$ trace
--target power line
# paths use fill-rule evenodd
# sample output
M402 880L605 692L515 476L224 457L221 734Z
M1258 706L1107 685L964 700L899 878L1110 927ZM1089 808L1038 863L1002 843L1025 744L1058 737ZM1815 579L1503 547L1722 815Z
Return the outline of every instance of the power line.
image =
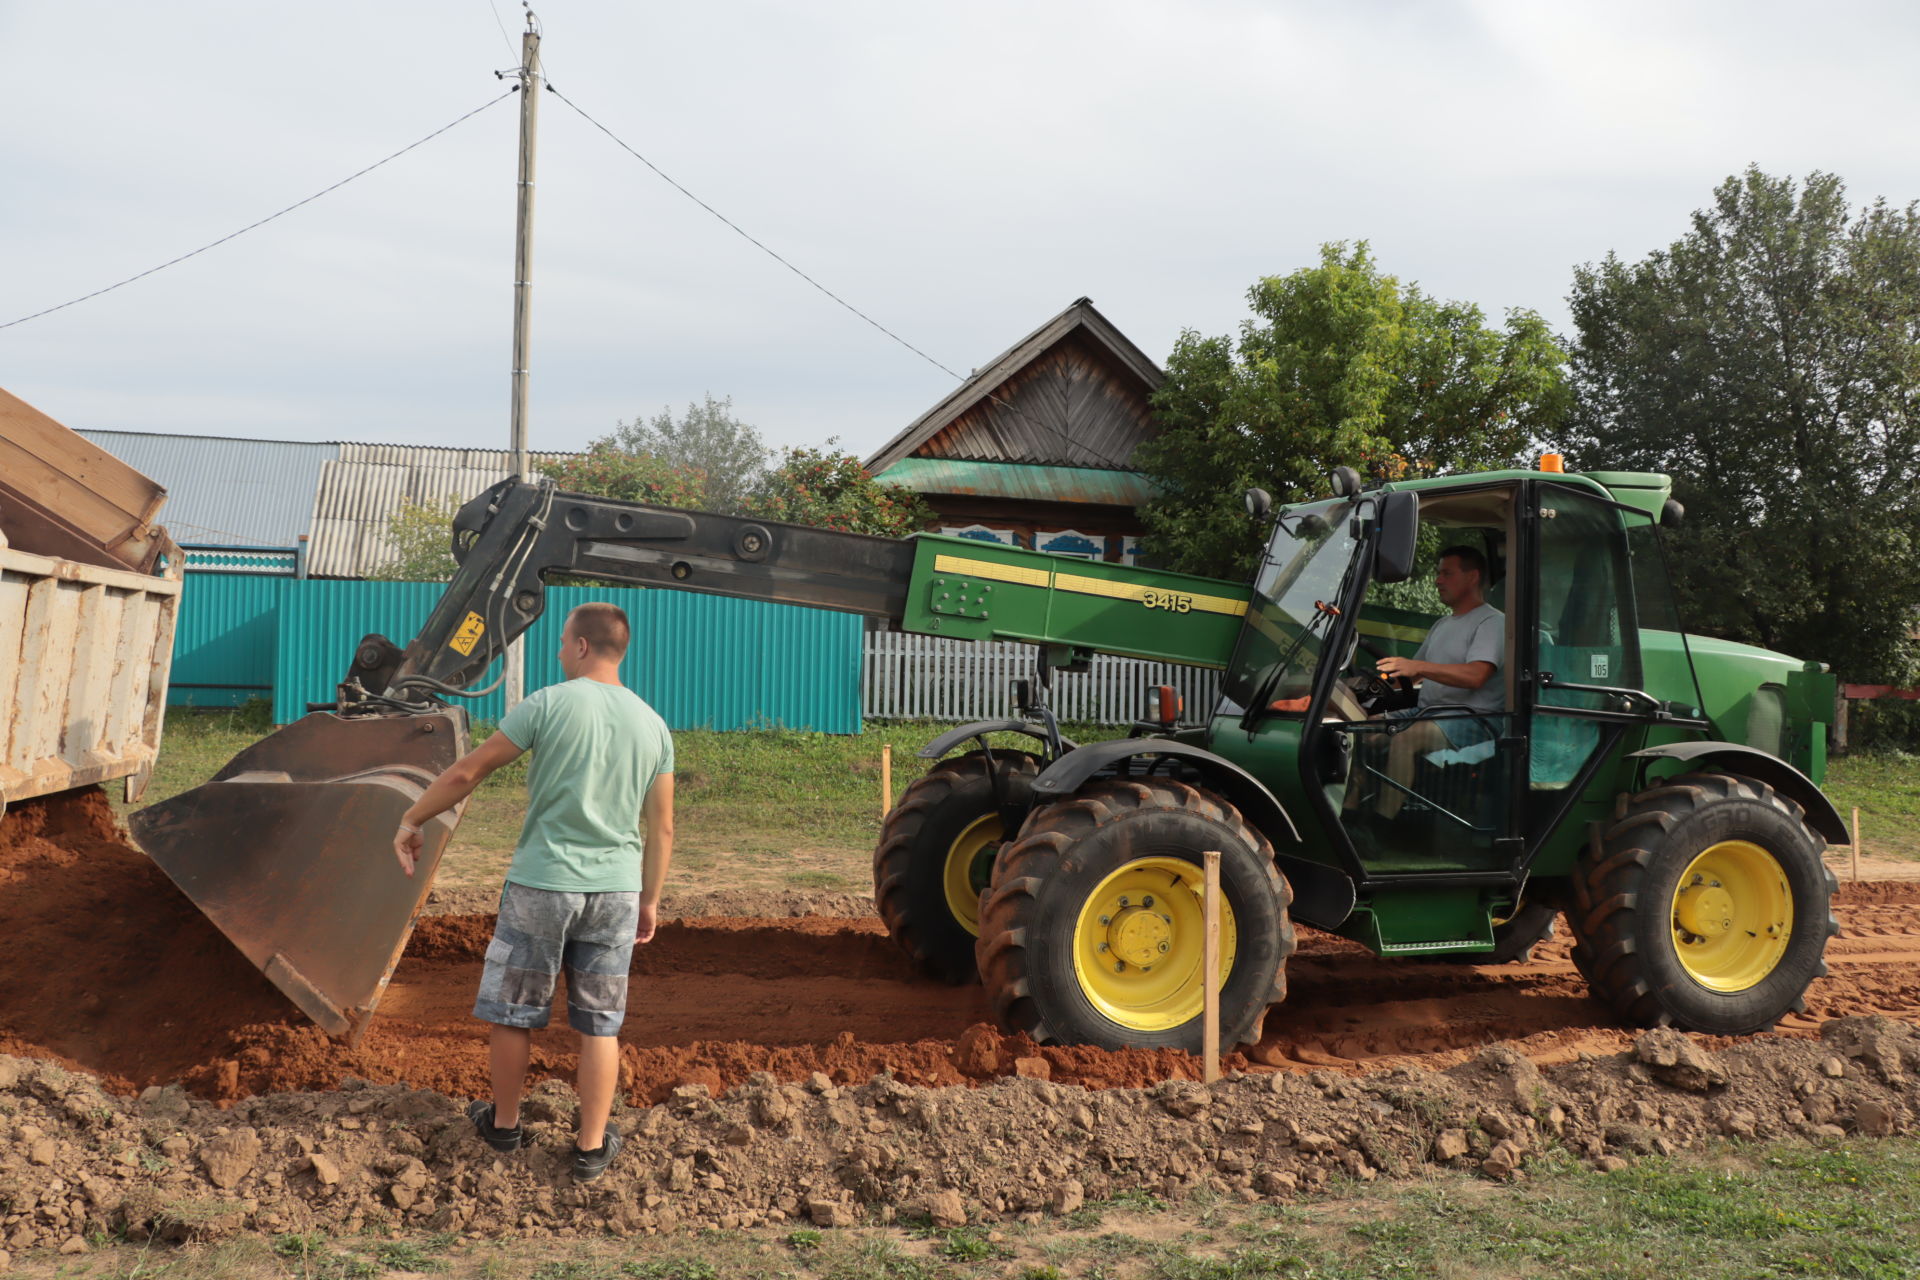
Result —
M909 342L836 294L759 240L686 188L560 92L549 79L547 89L594 127L683 195L817 290L892 340L954 379L963 382L967 379ZM994 392L988 390L986 397L1022 420L1115 467L1125 466L1051 426L1032 417Z
M503 39L512 55L518 58L519 50L515 48L514 43L500 15L494 0L488 0L489 6Z
M547 88L557 97L588 122L682 194L814 288L897 343L955 379L962 379L960 375L852 305L754 237L679 183L564 95L549 80Z
M113 284L55 306L0 324L1 331L45 316L118 289L185 261L279 218L336 190L434 139L518 91L516 86L405 147L319 191L299 201L199 248Z

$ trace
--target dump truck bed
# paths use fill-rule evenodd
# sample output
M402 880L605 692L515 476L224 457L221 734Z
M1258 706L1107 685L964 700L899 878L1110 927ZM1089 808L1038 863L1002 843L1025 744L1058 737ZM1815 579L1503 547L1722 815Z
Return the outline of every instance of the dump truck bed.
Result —
M137 797L152 769L160 741L183 559L153 519L165 497L164 489L42 413L0 390L0 707L0 809L10 802L119 778L129 779L129 799Z

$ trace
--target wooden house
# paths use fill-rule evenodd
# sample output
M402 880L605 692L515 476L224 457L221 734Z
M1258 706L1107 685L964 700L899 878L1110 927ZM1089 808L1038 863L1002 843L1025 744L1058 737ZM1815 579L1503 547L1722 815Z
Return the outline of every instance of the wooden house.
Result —
M1157 434L1148 399L1163 377L1160 369L1083 297L992 361L865 461L878 480L917 492L936 514L931 530L1092 559L1134 562L1142 528L1136 510L1155 493L1152 483L1131 465L1135 448Z

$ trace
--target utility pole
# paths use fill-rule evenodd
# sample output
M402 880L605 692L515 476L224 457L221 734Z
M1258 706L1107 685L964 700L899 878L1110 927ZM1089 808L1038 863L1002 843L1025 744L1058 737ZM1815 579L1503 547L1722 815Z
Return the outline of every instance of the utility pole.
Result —
M536 131L539 90L542 80L539 58L540 37L534 13L528 8L522 62L518 72L521 93L519 141L510 434L513 474L523 480L528 474L527 443L527 407ZM510 711L525 696L524 642L517 638L507 648L505 659L505 703Z

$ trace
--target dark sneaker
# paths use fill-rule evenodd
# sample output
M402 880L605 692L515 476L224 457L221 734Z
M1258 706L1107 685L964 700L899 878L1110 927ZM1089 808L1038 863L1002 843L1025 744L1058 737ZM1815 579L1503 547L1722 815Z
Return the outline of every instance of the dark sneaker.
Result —
M467 1108L467 1114L482 1140L495 1150L504 1153L510 1153L519 1149L523 1141L522 1129L518 1126L511 1128L500 1128L493 1125L495 1110L493 1102L475 1101Z
M623 1145L623 1138L616 1132L608 1128L604 1136L603 1143L598 1149L591 1151L583 1150L575 1146L573 1153L572 1173L575 1181L593 1181L601 1176L621 1149Z

